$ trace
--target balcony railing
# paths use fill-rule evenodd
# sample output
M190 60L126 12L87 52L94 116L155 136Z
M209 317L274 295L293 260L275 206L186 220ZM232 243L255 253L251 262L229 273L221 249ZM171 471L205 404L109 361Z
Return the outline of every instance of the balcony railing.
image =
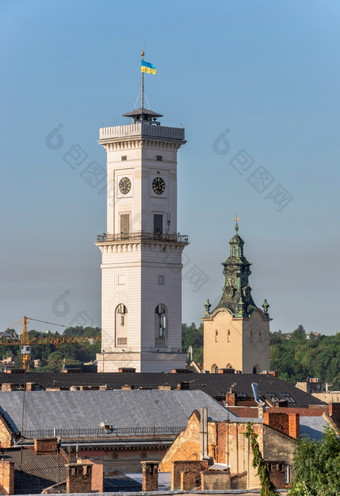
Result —
M84 438L122 438L136 436L136 437L143 436L161 436L175 436L185 428L185 426L140 427L115 428L114 426L108 426L108 428L84 429L68 429L58 428L47 430L26 430L16 433L27 439L58 437L71 438L71 439Z
M162 347L166 346L166 338L164 337L159 337L155 338L155 346L160 346Z
M97 236L97 242L127 241L151 241L174 242L183 243L188 244L188 235L172 234L161 234L153 233L137 232L132 233L108 234L104 233Z
M185 130L182 128L178 128L165 126L155 125L143 122L144 123L138 123L118 126L106 127L101 128L99 132L99 141L116 140L120 140L124 138L139 137L151 137L164 139L168 139L172 141L185 141Z

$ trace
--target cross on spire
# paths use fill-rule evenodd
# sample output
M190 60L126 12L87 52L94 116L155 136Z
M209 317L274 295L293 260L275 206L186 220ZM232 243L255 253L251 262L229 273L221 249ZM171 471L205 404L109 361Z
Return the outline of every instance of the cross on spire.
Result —
M237 216L233 219L235 222L235 231L238 232L239 224L238 226L238 221L240 221L240 218L236 215Z

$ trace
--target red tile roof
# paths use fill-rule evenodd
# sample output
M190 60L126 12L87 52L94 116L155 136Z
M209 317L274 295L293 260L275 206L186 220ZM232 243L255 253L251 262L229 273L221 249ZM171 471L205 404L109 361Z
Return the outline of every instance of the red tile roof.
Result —
M228 410L235 415L239 417L248 418L258 418L258 407L254 407L244 406L246 407L240 406L227 406Z

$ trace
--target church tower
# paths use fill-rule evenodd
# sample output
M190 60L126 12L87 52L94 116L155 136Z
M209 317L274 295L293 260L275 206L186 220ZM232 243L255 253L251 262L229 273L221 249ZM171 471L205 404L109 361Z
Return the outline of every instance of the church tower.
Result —
M270 357L269 353L270 337L269 325L270 321L268 310L269 306L266 300L262 306L263 310L259 309L255 304L252 297L249 281L251 263L249 263L244 254L244 240L238 235L239 226L236 217L235 234L230 241L230 253L228 259L222 264L224 268L225 283L221 299L214 310L210 312L211 305L208 300L205 306L206 313L203 319L204 323L204 369L213 373L222 368L233 368L244 373L258 373L264 370L268 371L270 366Z
M144 108L142 99L141 108L123 115L133 120L130 124L100 128L99 142L107 152L107 233L98 236L97 244L102 254L102 349L97 358L99 372L116 372L121 368L134 368L138 372L168 372L175 368L185 368L185 353L182 353L181 310L181 254L188 241L187 237L177 233L177 150L186 143L184 128L162 126L159 121L162 115Z

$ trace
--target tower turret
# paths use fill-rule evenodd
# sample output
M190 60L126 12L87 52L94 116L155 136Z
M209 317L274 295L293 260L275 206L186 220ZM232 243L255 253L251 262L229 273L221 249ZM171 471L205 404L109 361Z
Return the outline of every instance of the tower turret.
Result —
M203 319L204 323L204 369L210 372L216 372L222 368L232 368L247 373L256 373L269 369L269 326L270 320L268 312L269 305L266 299L263 305L263 311L256 306L252 297L249 281L251 263L247 259L244 254L244 242L238 233L239 228L238 224L239 218L235 217L235 234L229 242L230 248L229 256L223 264L223 273L225 277L225 282L221 299L215 308L211 313L209 300L205 305L206 311Z
M239 227L236 221L235 228L236 233L229 242L230 246L230 254L226 261L222 263L223 267L223 273L225 277L225 284L223 288L223 293L220 301L216 308L223 308L227 309L235 316L249 316L256 307L251 294L251 288L249 282L249 276L252 274L250 268L251 264L246 258L244 254L244 240L239 236L238 231Z

